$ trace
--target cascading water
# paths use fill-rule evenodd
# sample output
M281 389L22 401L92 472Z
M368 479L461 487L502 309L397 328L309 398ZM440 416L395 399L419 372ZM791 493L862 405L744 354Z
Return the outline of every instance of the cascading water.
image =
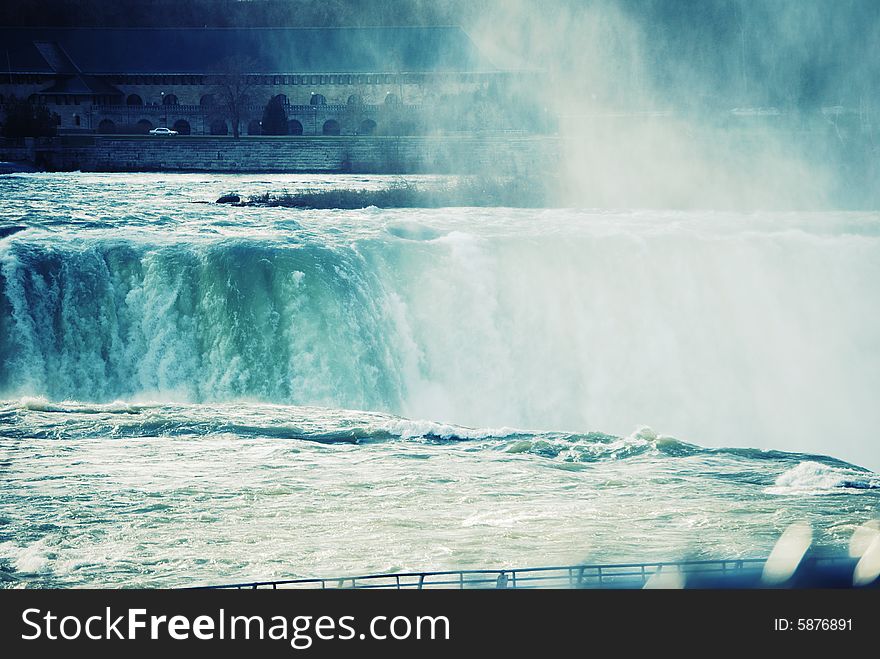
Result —
M277 245L271 242L229 241L156 245L103 239L59 243L54 237L49 244L19 239L6 248L2 267L2 291L5 299L2 347L4 390L14 395L43 395L53 399L99 401L148 396L198 402L246 398L274 402L385 409L399 405L400 394L384 331L388 326L371 299L370 275L354 256L318 247Z
M842 215L809 217L665 216L549 211L496 210L479 212L411 211L428 232L397 222L401 212L359 214L370 234L349 239L284 232L265 238L124 238L99 231L64 235L25 231L3 242L0 287L0 390L7 397L33 396L103 402L122 399L216 402L237 400L375 410L471 425L624 432L641 421L704 444L824 451L866 463L877 463L877 451L861 442L863 432L880 421L874 395L880 385L880 308L870 303L880 272L880 241L877 218ZM469 217L475 228L465 233L456 214Z
M879 422L880 313L874 288L880 277L880 216L855 213L742 214L492 209L318 211L204 206L187 203L226 189L229 178L82 175L47 214L44 205L70 178L22 175L1 180L9 223L22 228L0 239L0 400L0 449L8 459L4 512L15 535L0 535L0 565L15 574L52 572L45 583L90 583L107 577L99 566L81 568L97 544L122 566L130 552L164 561L168 543L188 533L199 514L213 518L226 538L242 515L263 543L260 528L282 534L260 551L285 566L292 552L309 571L483 565L488 561L578 560L584 556L645 559L644 532L652 534L657 559L679 553L747 555L767 546L782 523L805 516L826 525L829 543L875 511L880 483L874 475L824 455L871 467L880 466L880 452L869 434ZM100 492L110 492L123 506L116 535L96 540L87 527L46 532L63 517L101 516ZM203 549L243 576L265 577L266 563L236 541L226 550ZM138 578L120 567L120 583L173 583L165 570L141 567ZM331 539L342 530L373 562L353 561ZM751 513L730 532L726 516L745 501ZM57 472L71 477L45 483L38 502L27 485ZM178 501L173 514L148 508L152 496ZM236 182L255 190L288 182L237 177ZM201 569L185 551L172 559L189 573ZM776 498L800 496L780 519ZM630 432L645 423L664 433ZM680 510L674 524L663 511Z

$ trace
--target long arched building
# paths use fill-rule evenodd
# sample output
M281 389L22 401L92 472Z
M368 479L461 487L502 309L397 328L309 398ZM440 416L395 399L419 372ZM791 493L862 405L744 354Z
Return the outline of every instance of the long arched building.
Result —
M443 130L470 130L466 122L481 121L460 108L487 104L520 75L494 68L459 27L364 28L167 28L105 29L0 28L0 98L0 103L16 96L46 106L58 117L59 131L94 131L98 133L139 133L163 125L185 134L231 135L236 117L241 135L274 134L404 134L431 131L435 123ZM277 111L271 131L262 128L265 107L273 97L282 103L284 125L279 128ZM489 111L487 121L499 121L500 114Z

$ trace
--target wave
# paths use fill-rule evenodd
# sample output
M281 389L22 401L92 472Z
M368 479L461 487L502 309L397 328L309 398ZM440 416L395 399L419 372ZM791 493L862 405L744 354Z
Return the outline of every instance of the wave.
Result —
M270 438L315 441L325 443L368 443L373 441L414 440L453 442L484 440L502 440L528 433L510 428L471 428L422 420L411 420L384 414L364 411L240 402L226 405L169 404L157 402L116 401L104 404L73 401L54 402L41 397L25 397L18 401L0 402L0 435L22 439L143 438L216 435L227 434L245 438Z
M513 428L474 428L422 420L412 420L374 412L240 402L226 405L186 405L151 402L116 401L104 404L73 401L53 402L43 398L26 397L20 400L0 403L0 436L22 439L146 438L222 435L226 434L244 438L304 440L331 444L342 443L360 444L385 441L482 442L492 449L511 454L528 454L571 462L587 462L634 457L648 452L676 457L712 451L659 434L647 427L641 427L628 436L620 437L599 432L573 433L528 430Z
M777 478L775 484L765 490L768 494L785 495L813 495L858 490L880 490L880 476L869 472L846 467L832 466L813 461L805 461L786 471Z
M573 433L512 428L476 428L416 419L408 419L382 413L306 406L292 406L246 402L223 404L173 404L144 401L118 401L102 404L73 401L53 402L43 398L24 398L0 403L0 437L43 440L196 438L223 435L246 439L298 440L328 444L365 444L401 441L437 444L452 443L474 443L476 448L514 455L529 455L571 465L645 457L649 459L730 456L751 461L776 461L790 463L812 458L823 462L822 469L843 469L839 473L857 474L857 468L832 458L774 451L734 448L706 448L658 433L645 425L624 437L600 432ZM845 483L870 482L857 480L854 476Z

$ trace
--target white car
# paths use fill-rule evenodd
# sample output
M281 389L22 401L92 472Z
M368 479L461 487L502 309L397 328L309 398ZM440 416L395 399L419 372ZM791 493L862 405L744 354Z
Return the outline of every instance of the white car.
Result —
M172 130L168 128L164 127L158 127L148 131L152 135L178 135L178 131Z

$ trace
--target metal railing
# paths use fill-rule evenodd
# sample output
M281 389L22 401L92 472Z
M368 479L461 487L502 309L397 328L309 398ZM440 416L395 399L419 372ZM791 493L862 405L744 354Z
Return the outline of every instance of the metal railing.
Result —
M395 589L431 589L506 588L517 589L540 588L570 589L583 588L641 588L655 575L671 573L689 578L693 577L710 578L714 577L760 575L766 559L732 559L728 560L699 560L647 563L602 564L506 569L462 570L388 573L334 578L308 578L240 583L200 587L222 589L294 588Z
M90 109L95 114L139 114L143 115L184 114L195 114L208 116L216 114L223 114L224 110L219 106L210 106L177 104L173 105L153 104L137 105L115 104L113 105L104 105L82 106ZM288 114L330 113L335 114L355 113L376 114L389 111L397 113L418 112L423 108L419 105L401 104L388 106L384 104L354 104L329 103L321 105L297 104L285 104L284 108ZM243 114L251 113L262 114L266 104L252 103L240 108Z

